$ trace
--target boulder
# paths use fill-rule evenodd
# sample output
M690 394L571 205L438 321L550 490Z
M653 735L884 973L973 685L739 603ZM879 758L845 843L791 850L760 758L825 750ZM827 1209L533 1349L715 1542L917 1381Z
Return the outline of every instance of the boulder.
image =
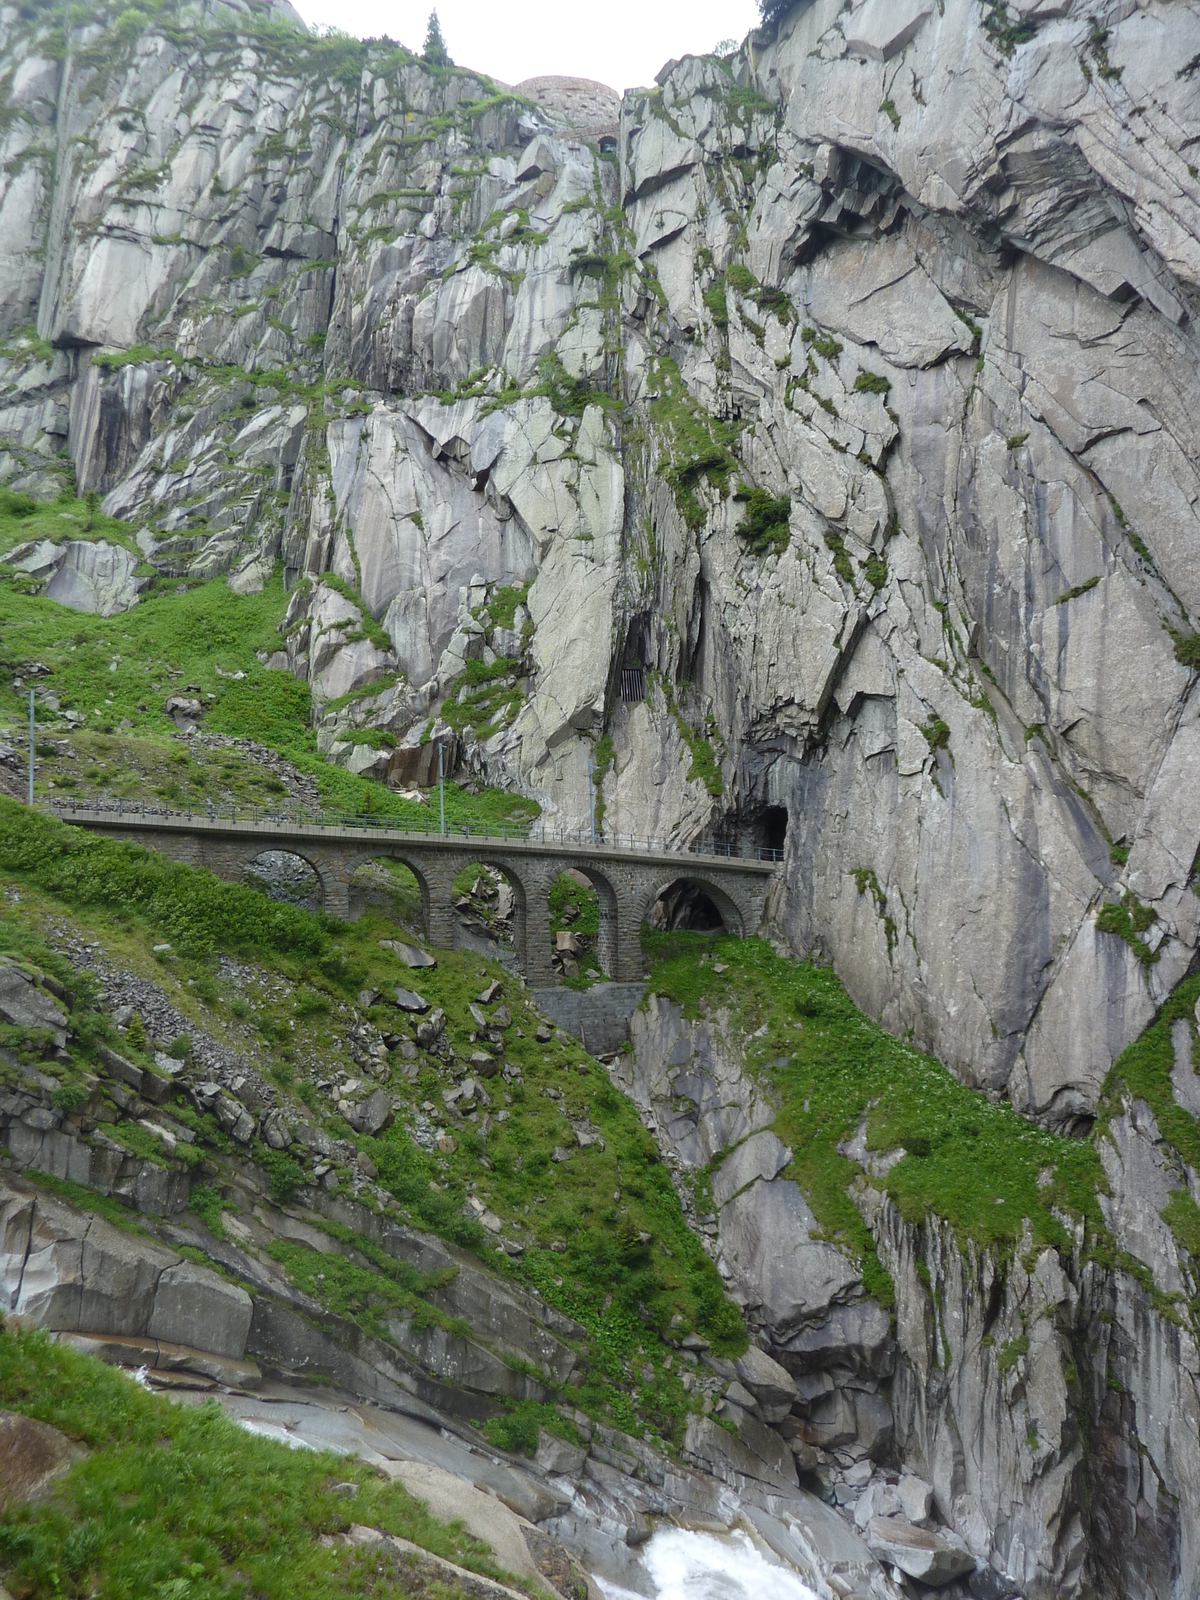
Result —
M176 1253L148 1239L129 1233L43 1194L24 1196L10 1189L5 1211L8 1221L3 1298L5 1305L27 1321L50 1330L83 1331L133 1335L145 1332L161 1273L179 1261ZM27 1226L27 1252L20 1256L13 1246Z
M858 1445L865 1449L872 1460L882 1460L890 1448L894 1434L893 1418L890 1407L884 1397L879 1393L858 1391L853 1394L853 1403Z
M722 1208L719 1217L721 1248L726 1260L734 1264L735 1282L762 1311L780 1344L790 1349L792 1331L809 1326L835 1303L844 1301L862 1283L854 1266L836 1246L823 1239L822 1232L797 1183L778 1178L769 1183L760 1179L741 1191Z
M895 1345L891 1320L875 1300L861 1299L847 1304L834 1304L821 1316L799 1327L777 1345L792 1371L816 1377L813 1369L849 1367L858 1372L882 1376L890 1376L895 1360Z
M167 715L172 718L180 729L186 731L196 725L203 713L203 705L199 699L184 695L172 695L165 701L164 710Z
M387 949L406 965L413 969L434 968L438 965L433 956L418 947L399 940L380 940L381 948Z
M796 1381L788 1371L758 1347L751 1345L735 1363L738 1378L757 1400L762 1418L769 1423L778 1422L788 1415L797 1397Z
M139 593L152 580L135 575L140 558L124 548L104 541L70 540L62 548L62 559L43 589L45 596L69 608L106 617L126 610L136 603Z
M263 1122L263 1138L270 1148L278 1150L285 1149L293 1142L292 1134L281 1111L277 1108L269 1112Z
M441 1038L445 1030L445 1014L440 1007L436 1009L418 1025L417 1032L418 1043L426 1048L430 1048Z
M102 1044L97 1046L97 1057L110 1074L136 1091L140 1091L144 1075L143 1069L108 1047ZM197 1092L206 1087L202 1085Z
M417 993L398 986L395 992L395 1002L398 1008L412 1014L422 1015L430 1011L430 1003Z
M837 1389L813 1405L809 1421L808 1436L811 1442L827 1450L855 1443L858 1433L858 1423L853 1402L846 1390Z
M14 1411L0 1411L0 1513L39 1494L47 1484L65 1472L86 1454L85 1449L54 1427Z
M873 1519L905 1515L896 1487L878 1479L869 1485L860 1496L854 1508L854 1521L861 1531L865 1531Z
M50 1033L57 1048L64 1048L67 1039L68 1015L65 1007L40 985L34 972L9 959L0 958L0 1020L13 1026Z
M712 1189L714 1204L718 1210L749 1184L760 1178L769 1180L774 1179L791 1158L791 1153L771 1130L762 1130L738 1145L713 1174Z
M165 1270L159 1280L152 1313L146 1331L150 1336L239 1360L243 1357L251 1322L253 1306L249 1294L210 1269L187 1261Z
M911 1473L903 1473L895 1490L899 1503L899 1508L903 1516L912 1524L922 1524L931 1516L933 1503L933 1491L930 1485L919 1477Z
M754 1432L747 1438L732 1435L710 1418L692 1413L688 1419L683 1451L705 1470L735 1487L740 1476L778 1486L794 1488L798 1485L793 1455L780 1438L750 1417L744 1424L754 1423Z
M900 1517L876 1517L867 1526L867 1543L873 1555L882 1562L898 1568L906 1575L933 1587L940 1587L975 1570L975 1560L965 1548L940 1534L916 1526Z
M294 1126L292 1131L295 1140L318 1156L327 1157L333 1153L333 1142L325 1131L313 1125L301 1123Z
M588 1452L550 1433L543 1428L538 1429L538 1443L535 1455L536 1464L546 1471L577 1479L582 1473Z
M367 1099L360 1103L350 1121L357 1131L370 1136L375 1136L387 1128L393 1120L393 1109L391 1097L381 1088L375 1090Z

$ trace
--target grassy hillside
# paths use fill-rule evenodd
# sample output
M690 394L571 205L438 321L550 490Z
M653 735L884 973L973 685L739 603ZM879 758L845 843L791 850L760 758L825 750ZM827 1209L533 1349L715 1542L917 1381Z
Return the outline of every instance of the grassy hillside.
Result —
M107 619L70 610L33 592L25 578L0 564L0 734L24 747L28 689L38 694L39 762L37 795L83 799L95 794L179 805L278 803L288 792L284 781L250 755L182 739L164 707L172 694L201 698L204 732L255 742L281 754L309 784L313 800L329 809L391 817L410 826L426 826L433 808L407 800L375 781L348 773L318 756L309 690L285 671L267 670L257 656L283 647L279 627L288 601L279 572L258 596L237 596L222 577L205 582L160 580L129 610ZM130 530L83 501L68 499L41 503L0 490L0 554L31 539L101 537L135 548ZM446 793L447 822L494 823L537 814L536 804L494 789L472 794L451 782ZM77 732L63 714L69 711L80 718Z
M13 1600L90 1596L169 1599L339 1600L353 1596L399 1597L423 1592L452 1600L463 1592L455 1585L415 1586L411 1573L376 1552L348 1547L335 1540L353 1521L397 1535L463 1567L539 1592L496 1567L489 1548L458 1525L438 1523L397 1484L380 1480L372 1469L345 1457L295 1448L251 1434L229 1419L217 1404L177 1405L146 1391L122 1373L34 1333L0 1330L0 1406L50 1424L87 1448L87 1454L34 1503L10 1507L0 1518L0 1559Z
M862 1170L838 1148L865 1123L867 1149L907 1151L880 1182L911 1223L932 1215L948 1220L961 1237L1010 1252L1024 1238L1027 1218L1033 1244L1072 1248L1065 1219L1082 1219L1090 1251L1111 1252L1112 1245L1095 1197L1106 1185L1094 1143L1050 1134L961 1083L933 1058L892 1037L857 1010L831 969L781 959L764 940L648 934L652 988L682 1005L690 1017L726 1012L735 1035L743 1037L747 1066L769 1086L778 1107L774 1131L795 1153L786 1175L796 1178L827 1234L843 1243L860 1261L868 1287L887 1305L893 1293L850 1191Z
M673 1342L693 1328L729 1354L746 1347L741 1315L724 1296L716 1269L690 1231L652 1139L604 1069L564 1034L536 1039L541 1020L519 986L499 965L466 951L437 953L437 968L413 972L379 942L396 936L388 908L373 906L353 925L337 923L129 846L94 837L0 799L0 889L20 896L20 911L0 918L0 947L39 962L77 989L73 1062L42 1061L42 1070L60 1077L64 1092L83 1084L97 1046L108 1042L147 1066L151 1051L116 1033L51 945L73 939L97 944L106 960L153 979L194 1026L236 1047L298 1114L357 1146L377 1170L390 1213L480 1252L498 1270L530 1285L588 1330L588 1353L581 1387L572 1390L573 1404L626 1430L677 1440L691 1402L680 1380ZM416 989L445 1014L456 1067L422 1052L410 1078L395 1057L382 1081L405 1109L379 1138L356 1134L336 1111L340 1080L354 1076L355 1028L401 1033L405 1020L390 1000L397 986ZM282 1261L292 1280L377 1333L377 1306L414 1291L379 1260L332 1272L317 1253L298 1248ZM465 1076L478 1026L469 1007L496 980L513 1019L505 1034L504 1059L511 1077L473 1075L474 1098L451 1110L445 1093ZM232 1145L212 1121L174 1104L198 1134L188 1159L212 1164L196 1209L216 1223L235 1186L223 1173ZM280 1199L310 1178L293 1149L285 1154L255 1147ZM540 1419L525 1406L497 1431L496 1442L523 1448ZM505 1253L476 1217L484 1209L498 1218L516 1253ZM335 1166L339 1191L353 1194L356 1174L344 1162ZM137 1153L164 1162L161 1147L146 1134ZM450 1135L440 1148L432 1136L438 1127Z

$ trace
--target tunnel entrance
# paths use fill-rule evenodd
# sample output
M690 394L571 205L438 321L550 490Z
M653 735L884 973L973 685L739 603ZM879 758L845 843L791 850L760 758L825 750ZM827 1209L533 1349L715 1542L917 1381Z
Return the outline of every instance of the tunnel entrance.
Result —
M785 846L789 817L787 808L782 806L769 806L764 809L759 828L760 837L759 842L762 849L777 854L781 854Z

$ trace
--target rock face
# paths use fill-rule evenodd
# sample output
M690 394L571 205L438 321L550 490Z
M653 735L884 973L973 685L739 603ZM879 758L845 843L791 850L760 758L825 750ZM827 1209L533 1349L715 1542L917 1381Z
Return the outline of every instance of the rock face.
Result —
M403 50L307 35L287 6L201 0L144 21L96 5L61 48L48 12L0 10L0 310L0 482L53 494L62 450L161 575L221 575L248 594L281 562L292 592L279 649L267 662L312 688L324 754L391 782L428 782L431 728L473 775L534 796L568 828L588 825L597 764L608 830L689 842L705 832L784 853L769 914L795 950L829 958L862 1008L1029 1115L1069 1132L1090 1126L1106 1071L1191 966L1200 928L1194 871L1200 839L1198 300L1200 296L1199 12L1184 0L1005 6L806 0L729 61L685 57L617 109L593 85L529 83L542 111L467 72L436 76ZM1060 1265L1061 1290L1021 1279L1049 1339L1004 1368L975 1349L951 1382L921 1296L890 1326L840 1252L816 1234L764 1105L714 1028L689 1037L663 1008L649 1014L629 1085L682 1169L714 1165L712 1236L731 1285L798 1383L805 1422L831 1450L896 1434L974 1550L973 1516L989 1521L1029 1590L1084 1581L1067 1372L1093 1373L1097 1447L1112 1451L1110 1530L1090 1529L1128 1590L1178 1598L1196 1561L1194 1521L1167 1508L1195 1504L1194 1345L1131 1278ZM1171 1163L1149 1110L1131 1100L1106 1140L1109 1226L1167 1296L1187 1283L1160 1212L1192 1180ZM78 541L19 553L26 573L68 603L114 611L136 597L132 550ZM980 1339L995 1270L909 1236L881 1206L871 1224L897 1262L920 1260ZM76 1160L127 1184L123 1155L80 1147L14 1109L9 1148L82 1182ZM1122 1402L1071 1344L1087 1310L1110 1317ZM1146 1480L1119 1436L1127 1405L1154 1419ZM1026 1359L1030 1416L1049 1454L1019 1431L1009 1390ZM952 1444L975 1407L990 1416L978 1457ZM1194 1116L1197 1078L1181 1046L1175 1100ZM668 1076L696 1111L672 1110Z
M1200 916L1189 882L1200 836L1200 740L1195 709L1197 368L1194 330L1200 196L1185 153L1197 110L1200 21L1178 0L1117 7L1099 24L1080 0L1008 23L997 8L800 4L729 63L687 57L619 106L596 84L531 79L542 113L462 72L439 80L406 53L266 29L258 7L207 0L135 32L97 12L60 62L38 17L6 11L0 29L6 88L0 315L15 335L0 360L0 479L39 488L62 446L161 573L228 574L239 591L259 588L278 557L296 588L276 666L303 676L330 717L321 748L355 769L411 784L429 717L445 709L471 771L533 795L571 827L590 816L589 755L602 731L614 742L602 784L609 828L687 840L706 828L786 848L774 919L797 948L831 956L857 1002L979 1084L1061 1127L1087 1122L1107 1067L1189 965ZM135 597L129 552L79 541L54 554L49 585L67 603L114 609ZM395 736L394 755L361 741L364 727ZM1100 911L1125 898L1127 940Z
M819 1470L854 1516L878 1559L930 1584L944 1584L979 1564L991 1569L1001 1595L1183 1598L1200 1549L1200 1361L1191 1325L1172 1308L1196 1303L1195 1263L1177 1245L1165 1215L1172 1196L1194 1191L1197 1176L1165 1139L1146 1102L1125 1097L1097 1144L1110 1191L1098 1200L1125 1266L1109 1270L1086 1258L1082 1226L1063 1250L1020 1247L1010 1259L962 1242L934 1216L915 1226L877 1187L879 1161L853 1140L842 1148L864 1169L851 1190L896 1293L892 1317L866 1295L855 1264L822 1237L797 1185L780 1175L792 1157L769 1126L774 1112L741 1059L742 1045L725 1013L689 1023L675 1004L653 994L632 1020L633 1051L611 1069L655 1136L685 1204L760 1344L725 1375L737 1378L719 1415L737 1426L739 1453L716 1468L713 1451L731 1446L728 1433L695 1417L688 1448L714 1471L749 1474L745 1421L792 1444L801 1471ZM1189 1016L1172 1024L1177 1103L1200 1040ZM687 1178L707 1168L716 1214L696 1217ZM898 1484L877 1477L861 1492L877 1460L905 1467ZM759 1443L759 1477L772 1458Z

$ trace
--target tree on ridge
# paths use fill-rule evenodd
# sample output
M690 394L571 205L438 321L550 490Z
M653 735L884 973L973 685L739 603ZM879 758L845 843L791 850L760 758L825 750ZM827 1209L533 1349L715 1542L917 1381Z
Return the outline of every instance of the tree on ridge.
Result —
M437 11L435 9L430 13L422 56L427 63L436 66L449 66L453 64L444 40Z

